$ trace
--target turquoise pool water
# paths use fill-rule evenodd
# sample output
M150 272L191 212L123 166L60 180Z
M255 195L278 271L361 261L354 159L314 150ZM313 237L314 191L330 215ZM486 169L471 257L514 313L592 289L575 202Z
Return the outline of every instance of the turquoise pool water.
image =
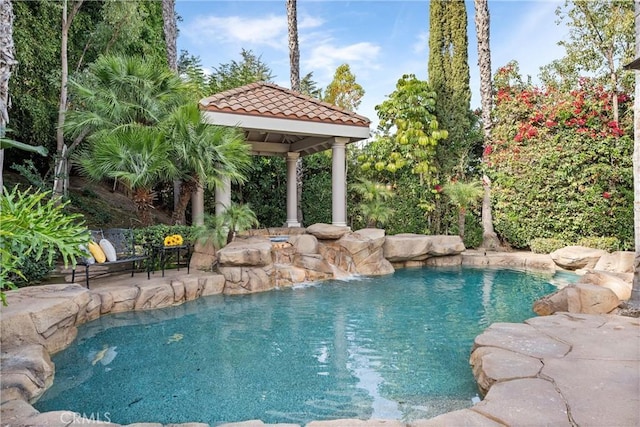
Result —
M99 419L125 424L144 421L161 423L206 422L211 425L258 418L267 423L287 422L303 424L311 420L346 418L386 418L408 420L427 417L470 406L477 391L468 361L474 337L494 322L519 322L535 315L530 309L535 299L554 290L546 278L513 271L462 268L446 269L403 269L390 276L330 282L244 296L211 296L175 307L144 312L109 315L80 327L78 337L72 346L52 357L57 369L54 384L34 406L41 411L68 409Z

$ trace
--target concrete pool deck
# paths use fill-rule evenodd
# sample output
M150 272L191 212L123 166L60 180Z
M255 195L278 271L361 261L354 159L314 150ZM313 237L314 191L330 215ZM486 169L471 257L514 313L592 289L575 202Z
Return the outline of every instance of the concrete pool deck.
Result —
M480 389L488 391L483 400L468 409L452 412L427 420L418 420L407 423L396 420L347 420L315 421L305 424L310 427L363 426L406 426L415 427L438 426L595 426L629 427L640 425L640 320L616 315L594 315L561 313L550 316L532 318L523 323L500 323L492 325L476 338L470 362ZM218 275L210 273L178 271L172 270L163 278L156 275L148 281L145 274L137 274L133 279L126 275L92 281L92 290L73 284L32 287L8 293L9 306L1 308L2 344L0 420L3 426L62 426L97 423L98 419L83 418L68 411L39 413L31 405L52 382L54 369L49 356L69 345L75 337L77 326L103 314L174 305L203 296L222 292ZM535 257L535 262L521 254L501 254L499 263L496 257L475 253L463 264L496 266L508 268L543 270L535 267L549 265L543 257ZM250 427L267 425L257 419L224 426ZM130 425L160 427L157 423ZM207 426L198 422L183 426ZM106 422L99 425L119 425ZM290 427L296 424L276 424Z

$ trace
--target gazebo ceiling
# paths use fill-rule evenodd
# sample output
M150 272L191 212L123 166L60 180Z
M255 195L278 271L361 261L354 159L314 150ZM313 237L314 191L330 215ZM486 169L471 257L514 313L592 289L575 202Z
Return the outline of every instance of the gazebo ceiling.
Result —
M258 82L216 94L200 100L200 108L204 111L205 119L210 124L225 126L236 126L243 129L246 140L252 147L252 153L258 155L273 155L284 156L289 152L295 152L303 156L329 149L335 137L348 138L348 143L368 138L370 120L365 117L271 83Z

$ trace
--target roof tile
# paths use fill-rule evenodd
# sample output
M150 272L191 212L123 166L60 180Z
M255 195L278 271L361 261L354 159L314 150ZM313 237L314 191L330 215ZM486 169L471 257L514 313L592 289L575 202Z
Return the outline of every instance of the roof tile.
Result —
M368 127L370 123L369 119L355 113L273 84L264 82L257 82L233 89L228 90L205 98L200 101L200 105L203 110L219 112L240 112L244 114L272 117L337 124L346 124L355 126Z

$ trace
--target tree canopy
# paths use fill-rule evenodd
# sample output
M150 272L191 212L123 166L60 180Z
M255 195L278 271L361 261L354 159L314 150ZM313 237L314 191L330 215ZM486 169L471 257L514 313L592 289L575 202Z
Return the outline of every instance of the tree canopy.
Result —
M250 50L242 49L240 55L242 60L238 61L234 60L228 63L222 64L215 68L208 82L209 89L211 93L217 93L221 92L255 82L272 82L274 77L269 66L262 61L261 56L257 56Z
M357 83L355 75L352 73L348 64L341 64L336 70L332 81L326 88L323 101L332 104L349 111L356 111L361 102L362 97L364 96L365 92L361 85Z

